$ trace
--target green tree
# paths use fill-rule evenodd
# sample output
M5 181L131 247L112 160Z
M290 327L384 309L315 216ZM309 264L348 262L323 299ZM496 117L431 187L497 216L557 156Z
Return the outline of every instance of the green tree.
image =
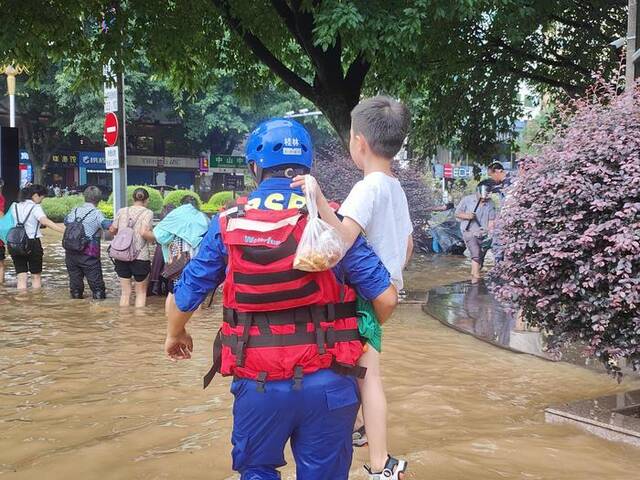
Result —
M605 74L615 68L617 61L606 45L625 32L625 0L556 1L534 0L242 0L119 1L116 9L105 10L102 1L74 2L67 0L51 0L45 3L9 0L10 8L2 9L3 14L28 21L5 20L0 36L0 57L28 64L35 71L55 58L68 58L76 60L86 75L99 75L101 65L116 57L126 68L138 60L140 47L144 47L153 71L169 77L175 87L192 91L214 83L221 73L233 76L240 90L259 90L276 77L322 110L326 118L346 144L349 127L349 113L362 94L384 90L407 99L418 94L417 108L429 108L429 112L416 111L422 132L431 132L429 121L437 123L438 140L479 125L483 130L464 140L469 143L484 142L499 133L503 125L490 110L498 104L497 112L513 116L518 109L514 94L518 80L527 80L542 89L576 95L588 84L591 73L601 68ZM102 33L100 23L104 17L108 30ZM52 30L50 19L56 17L56 28ZM450 100L456 99L456 108L451 109Z

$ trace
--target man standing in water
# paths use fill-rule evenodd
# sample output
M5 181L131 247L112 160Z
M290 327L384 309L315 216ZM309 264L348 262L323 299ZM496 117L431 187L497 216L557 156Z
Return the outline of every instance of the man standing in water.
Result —
M347 480L352 456L352 431L359 404L356 377L365 374L356 364L363 351L356 320L356 293L372 302L378 316L383 322L397 305L397 292L390 282L390 275L363 238L359 237L335 268L321 272L309 273L293 269L293 259L307 219L302 191L289 187L294 176L309 174L313 159L313 148L309 134L300 123L287 119L274 119L261 123L247 141L246 160L258 186L246 201L214 218L197 255L188 265L167 304L168 327L165 351L173 360L190 359L193 343L184 326L209 293L224 282L223 323L214 343L214 365L205 378L205 388L216 372L234 376L231 389L235 397L232 442L233 469L240 472L242 480L268 480L280 478L277 468L284 465L284 445L290 441L297 468L297 478L307 480Z
M472 262L471 273L471 279L473 283L477 283L481 277L481 271L487 250L483 245L487 238L490 238L493 230L496 213L494 202L489 197L488 187L486 181L482 181L478 186L475 194L468 195L462 198L456 209L455 215L460 223L460 227L467 249L469 250Z

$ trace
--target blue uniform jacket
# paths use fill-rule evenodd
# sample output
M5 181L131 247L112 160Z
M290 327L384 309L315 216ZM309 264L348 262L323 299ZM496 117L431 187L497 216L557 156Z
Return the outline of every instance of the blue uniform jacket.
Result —
M205 299L207 295L223 282L226 274L226 248L222 241L218 215L211 222L209 229L204 238L197 256L189 262L174 290L175 300L179 309L184 312L194 311ZM361 235L343 258L333 270L338 280L353 287L362 298L372 301L390 286L390 275L380 260ZM263 181L255 191L249 196L248 205L254 208L278 210L289 208L301 208L305 203L302 191L290 189L290 180L283 178L271 178Z

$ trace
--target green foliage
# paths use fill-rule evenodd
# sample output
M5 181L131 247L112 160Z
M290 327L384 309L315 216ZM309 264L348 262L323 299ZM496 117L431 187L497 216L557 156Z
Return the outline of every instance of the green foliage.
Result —
M117 59L116 68L137 71L142 56L147 58L150 71L167 78L174 91L195 94L196 111L205 121L195 120L190 138L201 138L215 128L216 115L229 120L222 128L230 135L242 135L248 120L237 122L237 104L208 93L222 78L233 77L233 91L260 93L277 78L317 106L345 142L348 137L350 111L363 95L386 91L413 104L415 125L412 141L425 153L436 144L454 142L477 154L488 151L501 134L509 133L520 108L516 93L523 80L550 97L583 93L596 70L608 76L618 68L618 55L605 47L611 40L623 36L626 30L625 0L558 1L478 0L326 0L319 2L268 2L264 0L217 0L209 2L151 0L118 2L115 9L104 12L104 2L74 2L70 0L51 0L47 2L12 2L11 16L29 21L5 22L0 32L0 59L27 65L35 75L43 75L51 64L66 59L83 75L81 81L101 86L100 67L111 58ZM103 16L110 28L105 33L95 26ZM56 28L51 28L51 18L56 18Z
M104 215L106 219L113 219L114 217L114 213L113 204L112 202L104 201L100 201L97 207Z
M181 205L182 199L186 196L191 196L196 198L197 202L200 207L202 206L202 202L199 195L197 193L190 190L175 190L167 193L164 198L164 206L171 205L177 207Z
M152 210L154 213L158 214L162 211L163 205L163 199L159 191L153 188L145 186L139 186L131 185L127 187L127 205L130 206L133 204L133 192L138 188L142 188L146 190L149 194L149 201L148 208ZM113 200L113 194L109 195L108 203L112 204Z
M233 200L233 192L229 191L222 191L216 193L211 197L207 203L203 205L202 210L206 213L213 214L217 213L223 209L227 203Z
M59 223L63 222L65 217L75 208L83 204L85 199L80 195L74 195L72 196L65 196L61 197L45 198L42 203L42 208L49 219L55 222Z

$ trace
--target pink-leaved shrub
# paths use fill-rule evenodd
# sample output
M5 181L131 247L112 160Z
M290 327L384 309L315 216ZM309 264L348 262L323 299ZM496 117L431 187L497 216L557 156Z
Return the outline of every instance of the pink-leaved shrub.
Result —
M534 156L524 159L522 170L505 203L500 221L506 259L494 269L493 275L497 285L494 290L499 297L520 306L528 322L551 332L550 347L556 350L569 341L586 345L585 354L599 358L611 374L621 378L618 359L626 358L636 369L640 368L640 185L640 96L638 91L618 96L613 88L603 87L598 93L572 104L549 143Z

